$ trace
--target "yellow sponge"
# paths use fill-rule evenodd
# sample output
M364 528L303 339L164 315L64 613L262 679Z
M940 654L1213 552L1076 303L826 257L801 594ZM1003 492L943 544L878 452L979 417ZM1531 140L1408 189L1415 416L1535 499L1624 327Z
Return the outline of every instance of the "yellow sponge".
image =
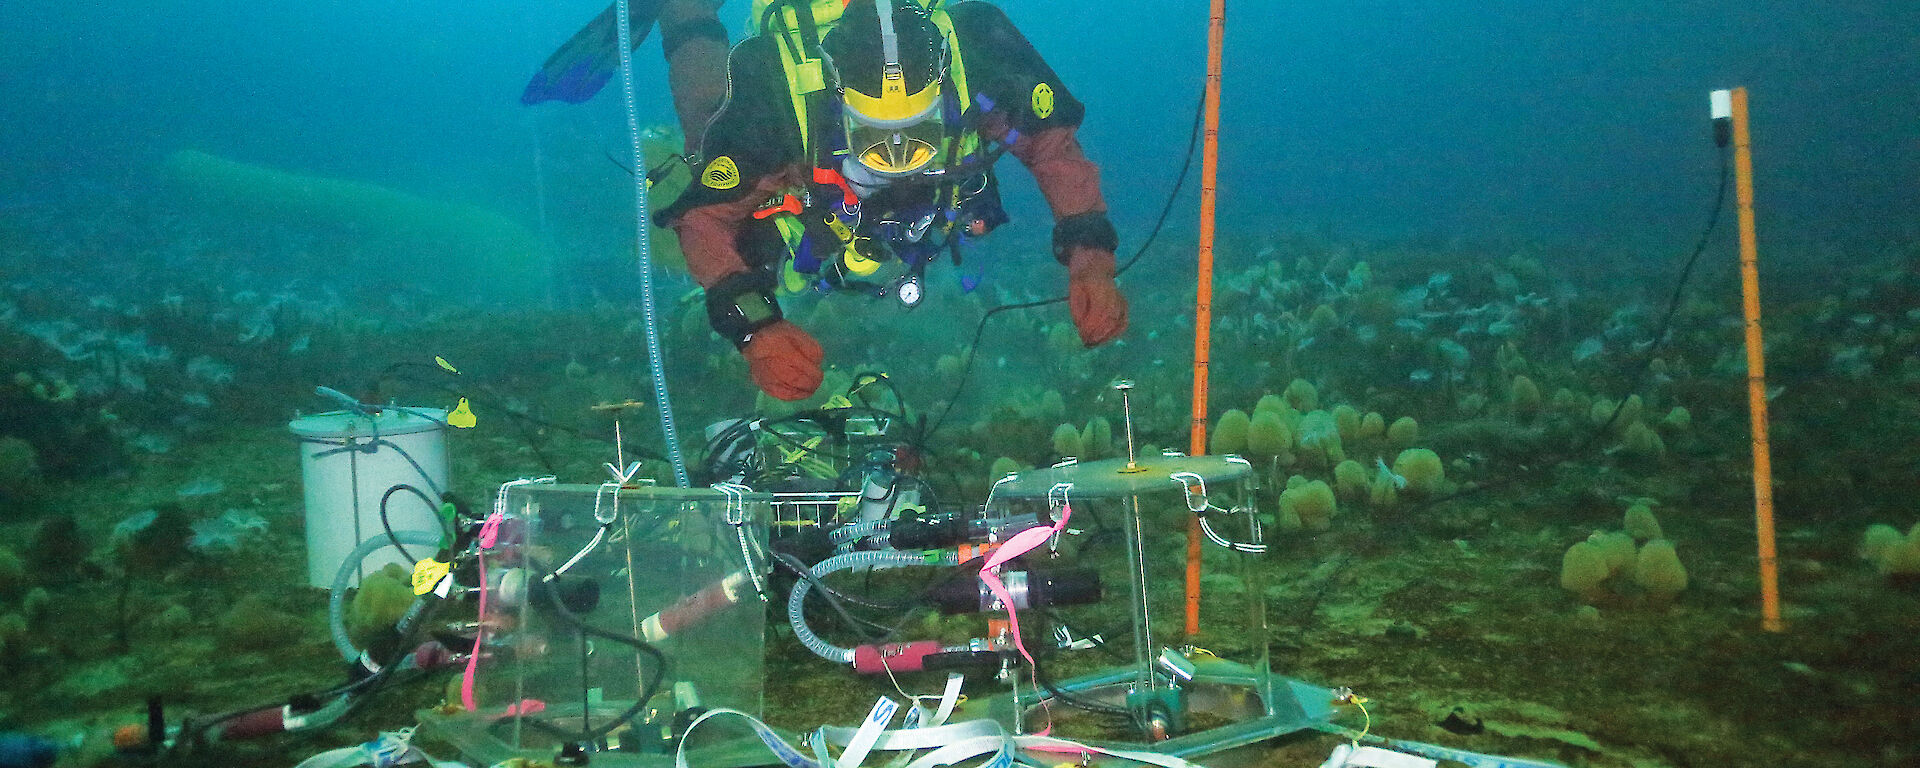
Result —
M1649 542L1641 548L1633 569L1633 579L1657 602L1667 602L1687 587L1687 573L1678 558L1673 543L1663 539L1657 539Z
M1210 450L1214 455L1241 454L1247 453L1247 440L1250 418L1247 413L1238 409L1231 409L1223 413L1215 425L1210 442Z
M1590 542L1582 541L1571 546L1564 555L1560 583L1563 588L1576 594L1585 602L1592 602L1600 596L1601 585L1610 574L1606 554L1600 547Z
M1325 481L1313 480L1284 491L1280 497L1282 515L1296 515L1304 527L1310 530L1322 531L1330 529L1330 521L1336 510L1336 500L1332 489Z
M1404 490L1415 495L1436 495L1445 491L1445 468L1437 453L1429 449L1411 448L1402 451L1393 462L1393 473L1405 479Z

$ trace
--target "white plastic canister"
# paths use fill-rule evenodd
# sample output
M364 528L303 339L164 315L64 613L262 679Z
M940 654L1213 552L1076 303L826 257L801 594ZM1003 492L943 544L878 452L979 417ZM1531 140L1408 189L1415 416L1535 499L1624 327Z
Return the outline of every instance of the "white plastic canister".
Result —
M385 409L377 416L342 410L302 417L289 423L300 449L304 490L309 583L313 587L328 588L345 557L366 538L386 535L381 520L381 501L390 489L406 484L437 500L448 485L445 410L426 408ZM399 490L387 498L387 520L394 531L442 531L436 508L411 491ZM391 562L408 565L399 552L389 547L366 558L351 583ZM427 557L430 552L410 552L415 557Z

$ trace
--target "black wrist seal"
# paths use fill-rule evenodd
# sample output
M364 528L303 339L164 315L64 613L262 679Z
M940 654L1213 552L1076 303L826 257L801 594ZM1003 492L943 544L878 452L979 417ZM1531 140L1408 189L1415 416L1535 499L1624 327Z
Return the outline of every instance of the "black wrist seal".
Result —
M711 328L738 347L743 347L754 332L783 319L783 315L775 297L770 276L763 271L754 270L733 274L706 290L707 313Z
M1094 248L1111 253L1118 249L1117 232L1103 211L1090 211L1059 219L1053 231L1053 248L1056 259L1064 265L1069 263L1074 247Z

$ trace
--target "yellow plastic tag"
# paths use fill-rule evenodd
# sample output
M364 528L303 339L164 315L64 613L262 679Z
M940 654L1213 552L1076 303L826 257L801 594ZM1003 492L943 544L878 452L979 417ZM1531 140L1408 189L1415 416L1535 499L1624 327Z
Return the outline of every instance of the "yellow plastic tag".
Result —
M449 576L451 568L449 564L428 557L417 562L414 568L411 581L414 593L418 595L424 595L433 591L439 582Z
M468 398L460 397L454 410L448 414L447 419L449 426L464 429L474 427L477 422L475 414L471 410Z
M825 88L825 83L821 59L807 59L796 65L793 73L798 92L804 94L819 91Z
M796 463L806 458L810 452L818 448L823 438L818 436L804 442L800 448L790 449L784 446L775 446L782 452L783 463Z

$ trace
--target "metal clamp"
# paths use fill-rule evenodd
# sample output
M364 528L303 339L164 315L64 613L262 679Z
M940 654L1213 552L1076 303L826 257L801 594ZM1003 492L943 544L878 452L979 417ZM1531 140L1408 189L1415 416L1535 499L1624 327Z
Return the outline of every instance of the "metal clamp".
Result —
M491 513L484 520L477 540L478 550L491 550L498 541L498 529L508 513L507 500L508 493L511 488L533 484L553 484L557 478L551 475L537 478L522 478L506 482L499 486Z
M1047 490L1047 500L1051 510L1057 511L1068 506L1070 502L1069 493L1075 483L1069 482L1058 482Z

